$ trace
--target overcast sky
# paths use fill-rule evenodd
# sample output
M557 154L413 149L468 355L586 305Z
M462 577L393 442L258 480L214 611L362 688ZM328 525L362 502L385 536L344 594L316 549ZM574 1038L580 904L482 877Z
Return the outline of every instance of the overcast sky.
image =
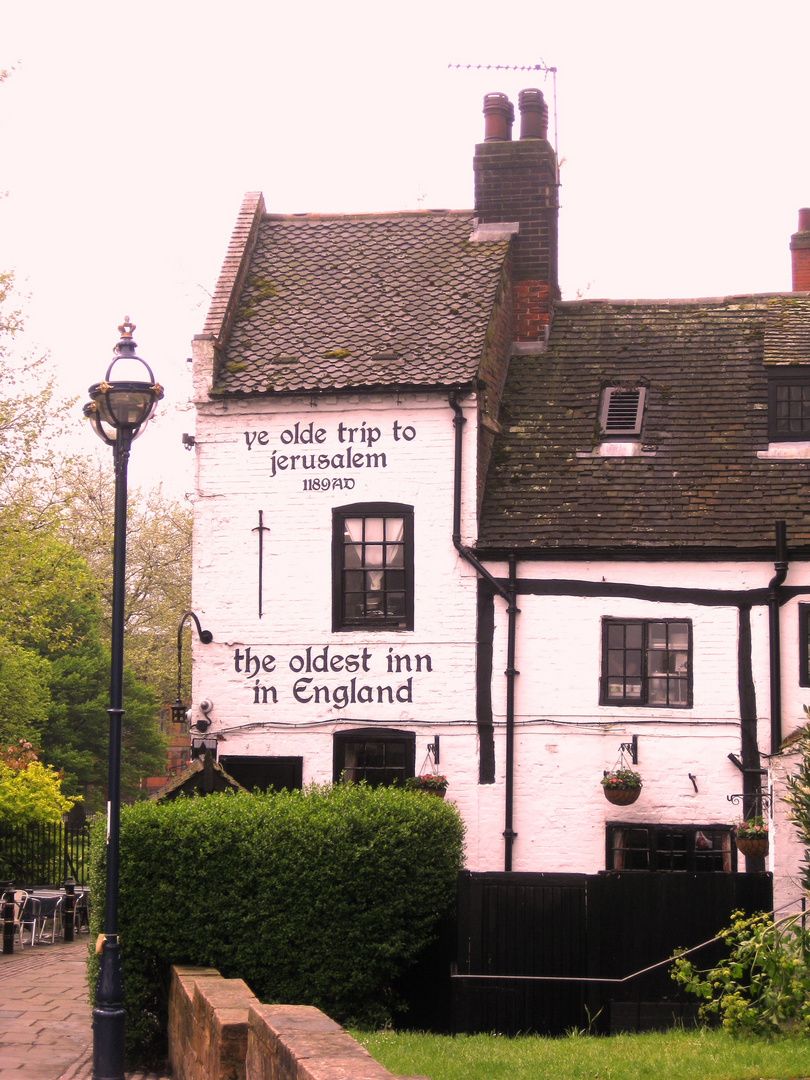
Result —
M790 289L789 241L802 206L810 205L810 140L807 128L809 0L645 2L511 0L510 4L413 0L405 6L371 3L151 0L117 4L114 0L0 0L0 67L16 69L0 89L0 191L0 267L14 270L27 299L29 345L51 352L65 392L81 395L105 374L124 314L134 320L140 353L167 389L167 408L133 453L131 476L144 487L163 478L174 491L189 490L191 457L180 447L180 434L193 428L192 414L177 411L190 392L186 359L204 316L244 191L261 189L271 212L358 211L472 206L472 153L483 134L483 93L540 86L554 111L554 82L541 71L479 71L477 65L556 66L557 143L561 159L560 272L564 298L709 296Z

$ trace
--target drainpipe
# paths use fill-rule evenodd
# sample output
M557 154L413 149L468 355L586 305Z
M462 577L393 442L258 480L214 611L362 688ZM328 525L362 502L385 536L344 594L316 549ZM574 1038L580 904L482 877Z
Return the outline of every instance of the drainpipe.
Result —
M512 867L512 847L516 834L513 829L513 761L515 716L514 711L514 698L515 680L518 673L515 667L516 622L519 611L516 605L516 561L514 556L509 556L509 588L505 589L480 562L471 550L461 543L461 510L462 446L463 426L467 421L458 402L458 391L452 391L449 396L449 403L454 412L455 453L454 457L453 544L458 553L486 580L507 604L508 620L506 687L506 730L505 787L504 870L509 871Z
M781 662L780 627L780 589L786 578L788 569L786 538L786 522L778 519L775 523L775 537L776 559L774 566L776 573L769 583L769 628L770 650L770 697L771 719L771 754L776 754L782 741Z
M512 871L512 847L516 834L513 829L514 743L515 713L515 679L519 673L515 666L517 609L516 602L516 559L513 553L509 555L509 580L508 621L506 684L506 719L505 786L504 871Z
M504 600L509 604L509 594L480 562L471 550L461 543L461 496L462 474L462 444L463 426L466 422L462 409L458 402L458 391L452 391L449 397L449 403L454 412L455 446L453 511L453 544L458 553L484 577Z

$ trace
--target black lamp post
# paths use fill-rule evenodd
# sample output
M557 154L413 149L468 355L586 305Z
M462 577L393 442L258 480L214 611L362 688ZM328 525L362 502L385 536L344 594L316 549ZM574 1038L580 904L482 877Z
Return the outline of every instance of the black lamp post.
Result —
M108 815L104 936L93 1013L93 1080L124 1080L124 1032L123 983L118 938L118 898L121 742L123 708L123 649L126 547L127 469L131 443L144 429L164 393L148 365L137 357L132 335L135 328L127 316L119 329L121 337L103 381L89 388L91 401L84 406L84 413L101 439L113 448L115 479L111 660L109 707L110 728L108 778ZM147 381L112 381L113 367L122 362L141 366L149 376Z

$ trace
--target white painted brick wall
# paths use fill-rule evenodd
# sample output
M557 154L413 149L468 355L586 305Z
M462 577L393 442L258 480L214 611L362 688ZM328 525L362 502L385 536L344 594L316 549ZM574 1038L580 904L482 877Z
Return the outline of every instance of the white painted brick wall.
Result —
M504 866L505 604L496 597L493 691L496 784L479 785L475 687L476 575L452 548L453 416L445 397L424 394L267 402L199 402L197 425L198 493L195 507L193 607L216 641L207 647L194 641L194 715L202 698L214 701L213 722L222 754L303 755L303 782L327 782L332 778L332 739L334 732L371 723L415 731L417 772L425 761L427 743L441 736L441 770L451 779L448 798L457 802L467 826L467 866L477 870L497 870ZM741 790L740 775L727 756L740 753L736 609L632 600L520 596L517 645L517 708L513 869L594 872L605 867L605 826L610 821L711 824L729 822L740 814L725 797ZM334 506L363 501L396 501L415 506L415 631L331 633L331 511ZM602 616L689 618L694 630L694 706L686 711L599 707ZM367 685L399 687L405 679L385 670L388 650L431 657L433 671L413 674L412 701L348 706L294 700L295 666L309 646L313 655L362 656L369 649ZM544 563L519 565L519 576L730 589L765 587L773 574L773 564ZM308 470L272 469L272 453L346 452L337 435L339 423L362 429L381 432L374 445L359 452L386 453L386 468ZM644 791L634 807L614 808L605 801L599 781L633 733L638 735ZM785 733L802 720L801 704L810 694L798 687L797 600L782 609ZM761 749L769 750L768 609L756 607L751 618ZM472 401L465 403L463 539L475 538L475 413ZM254 703L256 677L235 671L235 654L248 648L271 668L259 674L259 687L275 687L278 702ZM258 510L265 524L263 617L258 619ZM300 431L324 431L321 443L297 447L281 440L298 422ZM353 489L305 491L304 479L353 478ZM349 681L343 673L316 676L332 692ZM394 424L414 429L414 439L393 439ZM792 567L787 584L805 581L805 566ZM266 434L248 447L244 433ZM504 564L490 569L506 578Z

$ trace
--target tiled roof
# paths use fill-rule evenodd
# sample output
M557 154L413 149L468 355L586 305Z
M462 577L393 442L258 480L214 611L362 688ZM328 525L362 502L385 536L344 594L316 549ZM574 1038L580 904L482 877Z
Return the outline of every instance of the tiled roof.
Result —
M262 216L254 248L224 345L213 393L232 394L340 389L356 386L450 385L469 382L476 377L509 240L470 243L474 222L471 212L428 211L396 214L352 216Z
M806 294L789 294L772 298L769 308L765 341L764 360L765 364L786 364L807 363L810 359L810 297Z
M806 345L808 298L738 297L704 301L570 302L556 307L548 350L540 356L513 356L499 420L506 431L496 444L486 488L478 544L486 550L520 549L540 552L681 549L773 550L775 519L786 518L788 545L810 546L810 462L758 457L768 446L765 344L779 349L779 320L788 309L792 360L810 362L810 342ZM642 432L643 455L633 457L594 456L600 395L603 385L648 385Z

